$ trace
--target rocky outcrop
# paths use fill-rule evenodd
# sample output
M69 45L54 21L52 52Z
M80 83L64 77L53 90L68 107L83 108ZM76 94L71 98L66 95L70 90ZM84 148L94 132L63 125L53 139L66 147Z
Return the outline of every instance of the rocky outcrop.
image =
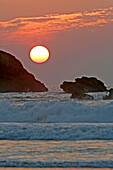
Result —
M34 76L26 70L24 69L20 61L10 54L2 51L0 51L0 92L33 92L43 92L48 91L44 84L37 80L36 80Z
M89 97L87 98L91 98L93 97L88 95L85 93L92 92L102 92L107 91L107 89L102 81L101 81L94 77L81 77L83 78L79 78L75 79L75 82L68 82L64 81L62 85L61 83L60 89L61 87L66 93L70 93L72 94L71 98L77 98L81 99L87 97L85 98Z
M113 89L112 87L109 91L109 95L103 97L104 100L113 100Z
M70 98L84 99L91 99L89 100L94 99L93 96L89 95L84 92L82 93L78 91L79 92L73 92Z
M99 80L95 77L81 77L83 78L79 78L75 79L77 85L82 88L87 92L102 92L107 91L107 89L102 81Z

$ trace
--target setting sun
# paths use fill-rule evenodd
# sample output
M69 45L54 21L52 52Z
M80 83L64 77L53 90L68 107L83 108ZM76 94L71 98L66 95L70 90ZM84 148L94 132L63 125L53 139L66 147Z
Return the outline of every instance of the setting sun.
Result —
M36 46L32 48L30 52L30 57L34 62L38 63L42 63L48 60L49 56L49 51L46 47L42 46Z

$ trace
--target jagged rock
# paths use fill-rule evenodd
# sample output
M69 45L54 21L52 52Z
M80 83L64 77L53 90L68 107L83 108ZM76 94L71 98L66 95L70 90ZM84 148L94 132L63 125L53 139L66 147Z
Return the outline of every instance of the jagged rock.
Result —
M85 92L100 92L107 91L107 89L102 81L101 81L94 77L81 77L83 78L79 78L75 79L75 82L68 82L64 81L62 85L61 83L60 89L61 88L67 93L73 93L74 91Z
M113 89L112 87L109 91L109 95L108 96L104 96L103 99L105 100L109 100L113 99Z
M72 93L72 91L74 91L75 86L75 82L70 82L64 81L63 84L60 85L61 90L62 89L67 93Z
M89 95L85 93L74 92L74 94L73 92L70 98L83 99L91 99L89 100L93 99L93 96Z
M107 91L107 89L102 81L99 80L95 77L81 77L83 78L79 78L75 79L77 85L84 89L86 92L102 92Z
M42 83L40 81L36 80L34 76L26 70L24 69L20 61L10 54L3 51L0 51L0 92L33 92L41 92L48 91L47 87Z
M86 98L93 98L93 97L85 93L92 92L102 92L107 91L107 89L102 81L101 81L94 77L83 77L81 78L77 78L76 77L75 82L68 82L64 81L62 85L61 83L60 89L61 87L64 91L64 92L68 93L72 93L71 99L72 98L77 98L81 99Z

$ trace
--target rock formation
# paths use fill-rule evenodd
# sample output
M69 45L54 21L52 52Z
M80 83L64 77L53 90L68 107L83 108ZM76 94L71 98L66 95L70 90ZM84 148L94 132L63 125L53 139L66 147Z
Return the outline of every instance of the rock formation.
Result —
M113 100L113 89L112 87L109 91L109 95L103 97L104 100Z
M20 61L10 54L2 51L0 51L0 92L33 92L43 92L48 91L44 84L37 80L36 80L34 76L26 70L24 69Z
M66 93L70 93L72 94L71 98L80 98L78 99L87 98L91 98L93 97L85 93L92 92L102 92L107 91L107 89L102 81L101 81L94 77L81 77L83 78L79 78L75 79L75 82L68 82L64 81L62 85L61 83L60 89L61 87Z

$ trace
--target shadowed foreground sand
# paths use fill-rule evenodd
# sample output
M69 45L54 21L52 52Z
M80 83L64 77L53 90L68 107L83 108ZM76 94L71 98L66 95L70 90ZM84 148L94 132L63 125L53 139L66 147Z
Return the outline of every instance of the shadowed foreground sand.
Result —
M104 170L102 169L107 170L113 170L113 168L21 168L9 167L11 168L7 167L8 168L4 167L2 168L1 166L0 170L51 170L49 169L53 170L51 169L56 170Z

